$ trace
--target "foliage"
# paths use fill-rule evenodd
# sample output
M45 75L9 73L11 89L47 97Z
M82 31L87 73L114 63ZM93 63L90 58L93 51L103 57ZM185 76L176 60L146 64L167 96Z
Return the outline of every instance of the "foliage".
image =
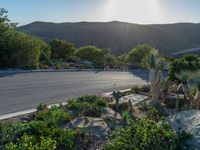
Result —
M166 60L158 54L156 50L153 51L153 49L150 54L145 56L142 60L141 64L144 68L151 69L162 70L166 69L167 65L166 67Z
M37 107L38 112L39 111L43 111L41 110L47 109L47 105L43 103L40 103Z
M72 149L72 148L74 145L75 144L74 139L75 133L72 129L68 129L68 130L63 132L63 130L61 134L60 132L59 144L60 142L61 147L64 147L66 149Z
M55 69L60 70L61 69L61 65L57 63L55 66Z
M100 107L104 107L108 106L108 103L106 99L101 97L93 96L82 96L84 97L80 97L76 99L69 101L69 105L67 107L68 110L72 110L76 112L77 113L76 115L80 116L85 115L83 116L100 117L101 113L101 111Z
M128 53L128 57L127 59L130 64L134 65L141 66L141 65L143 58L151 53L151 51L155 50L155 48L146 44L142 44L144 45L139 45L137 46Z
M200 109L200 70L196 70L195 72L183 71L182 71L177 74L175 74L175 76L180 83L180 86L182 86L185 94L185 97L186 95L190 103L191 108L198 110ZM195 94L190 92L191 90L189 88L189 83L191 83L195 88L196 86L196 91L195 91L196 93Z
M45 122L48 126L52 126L57 127L63 124L64 123L69 122L71 118L70 114L66 112L65 112L61 109L57 107L54 107L48 110L44 109L42 112L38 112L37 116L36 114L36 119L39 120L41 120Z
M163 121L159 122L154 121L147 117L146 117L133 121L129 121L128 125L124 128L120 128L116 129L110 137L108 141L105 145L104 149L111 150L116 150L120 149L133 150L131 149L140 150L147 150L145 149L152 150L160 150L167 149L172 150L184 148L184 144L187 139L186 136L182 136L182 134L177 134L175 130L171 129L171 127Z
M130 118L129 111L125 111L122 113L122 117L125 121L129 121Z
M170 65L169 69L168 74L170 80L179 82L181 82L177 79L176 74L181 74L179 73L184 71L189 72L193 72L199 69L200 69L200 62L199 58L195 55L188 55L184 56L180 58L175 59Z
M39 66L40 60L47 60L49 57L50 53L50 49L48 45L43 41L36 38L34 38L24 33L16 31L14 26L12 22L11 24L10 22L6 15L7 11L1 8L0 13L0 68L12 67L29 68L38 68Z
M1 124L1 128L0 135L1 144L5 146L5 149L13 150L24 149L33 149L37 150L56 149L63 147L69 149L71 149L74 145L74 138L76 134L76 132L70 129L63 130L54 126L49 127L44 121L30 121L32 122L24 123L17 122L15 123L9 123L9 122Z
M103 56L102 50L94 46L84 46L86 47L82 47L78 49L77 48L76 55L80 60L86 61L90 61L94 63L99 67L103 64L103 60L102 56Z
M20 139L17 139L17 142L15 144L11 143L5 145L5 150L24 150L22 149L31 150L55 150L56 148L56 140L50 139L52 138L48 138L40 137L39 141L35 136L33 136L24 134Z
M74 56L74 53L76 49L74 45L73 44L62 40L56 39L54 39L54 40L50 42L50 44L52 52L52 59L56 60L57 59L65 60L71 57L72 56Z
M191 80L192 86L193 84L195 88L196 87L199 91L200 89L200 70L198 70L194 72L191 76Z

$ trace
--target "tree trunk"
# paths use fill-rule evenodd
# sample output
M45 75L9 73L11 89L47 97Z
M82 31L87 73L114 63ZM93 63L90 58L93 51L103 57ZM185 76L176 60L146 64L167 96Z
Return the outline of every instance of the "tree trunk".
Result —
M193 98L192 94L190 94L188 85L187 84L183 84L183 89L185 94L188 99L189 99L191 108L195 108L194 97Z
M149 73L149 80L151 88L151 98L154 106L157 106L159 101L161 87L162 79L162 71L157 70L157 69L154 68L150 70Z

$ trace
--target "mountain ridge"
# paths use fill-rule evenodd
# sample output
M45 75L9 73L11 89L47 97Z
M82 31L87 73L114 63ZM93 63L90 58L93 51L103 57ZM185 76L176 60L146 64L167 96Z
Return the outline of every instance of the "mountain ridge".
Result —
M131 23L115 21L109 22L68 22L58 23L38 21L16 28L20 31L22 31L31 35L40 37L48 42L55 38L66 40L73 43L78 47L86 45L95 45L101 48L111 48L114 54L119 54L126 53L132 49L136 45L144 43L150 44L154 46L159 49L163 53L168 54L176 51L188 49L193 48L200 47L200 23L185 23L163 24L147 24L147 25Z

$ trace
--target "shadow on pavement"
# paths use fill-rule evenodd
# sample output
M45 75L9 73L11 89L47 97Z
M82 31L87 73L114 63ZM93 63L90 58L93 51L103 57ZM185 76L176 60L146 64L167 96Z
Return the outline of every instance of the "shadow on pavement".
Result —
M148 82L149 75L149 71L146 69L132 69L134 70L129 70L129 73L134 75L135 76L139 77L144 80Z

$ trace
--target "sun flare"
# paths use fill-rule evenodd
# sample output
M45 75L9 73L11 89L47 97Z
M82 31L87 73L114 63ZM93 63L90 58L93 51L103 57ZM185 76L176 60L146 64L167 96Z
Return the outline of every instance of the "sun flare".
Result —
M105 10L105 15L107 20L113 19L125 21L130 20L128 21L132 20L133 22L137 22L146 23L142 21L145 20L148 22L148 21L153 19L153 21L158 22L160 18L159 11L158 3L157 0L108 0Z

